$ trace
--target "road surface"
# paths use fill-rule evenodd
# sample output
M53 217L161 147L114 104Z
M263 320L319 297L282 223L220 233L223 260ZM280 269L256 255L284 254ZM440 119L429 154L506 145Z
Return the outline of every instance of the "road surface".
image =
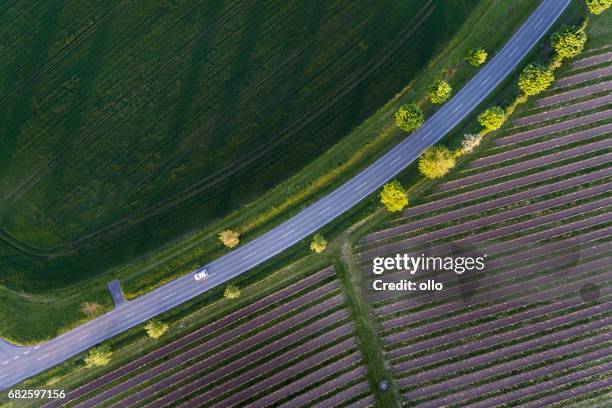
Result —
M112 311L50 341L34 348L13 348L1 354L5 360L0 360L0 388L5 389L33 375L51 367L103 341L193 298L206 291L229 280L267 260L301 240L309 236L374 192L419 157L422 151L442 138L466 116L479 105L516 66L547 31L571 0L544 0L500 51L483 66L471 81L443 106L418 130L402 141L369 167L328 195L303 210L291 219L206 266L210 274L208 280L194 281L192 273L177 279L132 301L123 303Z

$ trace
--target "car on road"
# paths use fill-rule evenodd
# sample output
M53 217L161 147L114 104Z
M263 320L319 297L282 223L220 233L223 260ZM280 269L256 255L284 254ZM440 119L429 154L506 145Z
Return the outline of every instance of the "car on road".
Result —
M198 281L205 278L209 276L207 269L202 269L202 270L195 274L194 277L195 280Z

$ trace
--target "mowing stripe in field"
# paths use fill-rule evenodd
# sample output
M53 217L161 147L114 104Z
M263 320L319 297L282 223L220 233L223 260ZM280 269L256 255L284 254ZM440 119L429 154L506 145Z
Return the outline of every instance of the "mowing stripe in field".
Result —
M593 109L612 103L612 93L584 101L561 107L543 112L521 117L513 121L512 124L516 127L520 127L551 120Z
M526 176L473 190L459 193L455 195L413 207L410 207L405 210L403 216L408 217L464 203L502 192L511 191L519 187L527 186L561 176L566 176L566 181L574 177L580 179L584 183L608 177L612 174L612 168L606 168L577 176L572 174L608 162L610 154L588 159Z
M612 51L607 51L609 52L604 52L600 54L590 56L576 60L576 61L572 62L571 67L573 69L577 69L599 64L606 62L612 62Z
M598 112L556 123L516 133L496 139L496 145L500 146L524 141L538 137L544 136L585 125L589 125L599 121L609 119L612 115L612 109L608 109L603 111Z
M579 335L583 335L587 336L583 344L597 344L598 340L597 336L602 333L606 336L611 336L606 330L601 331L601 322L594 322L585 325L573 327L569 329L557 331L547 335L483 353L467 358L459 360L450 358L448 363L437 365L421 366L417 372L412 372L416 369L409 360L397 364L393 367L403 376L398 380L398 384L403 388L407 388L423 382L434 380L437 376L444 376L457 371L461 369L477 367L490 362L499 360L508 356L515 356L523 354L528 351L550 347L550 345L566 341L574 341ZM412 374L401 373L405 371L411 371Z
M612 333L604 333L589 339L582 340L571 344L558 347L525 357L507 362L502 362L491 367L484 368L476 372L473 372L442 381L432 385L420 387L416 390L409 391L409 399L417 399L426 397L428 398L440 393L448 393L451 389L453 394L459 392L461 388L465 389L467 385L475 385L480 381L486 381L487 378L524 369L534 364L541 363L549 359L562 358L574 354L578 351L592 346L596 346L600 343L607 343L612 345ZM468 364L459 364L457 369L463 369L470 368Z
M554 364L526 373L522 373L515 376L473 389L461 396L461 400L465 400L466 398L479 396L484 392L490 392L515 385L520 382L526 383L530 380L535 380L534 376L541 376L565 369L578 367L587 359L604 359L601 364L585 369L578 370L570 374L565 375L516 390L505 393L497 397L490 398L482 401L464 406L467 408L486 408L507 403L515 399L546 390L582 378L598 374L609 373L612 368L612 362L604 362L606 357L612 353L612 348L606 348L606 349L590 353L580 357ZM439 406L440 401L432 402L433 406Z
M559 93L546 97L538 99L535 103L535 107L544 107L563 102L604 91L612 90L612 80L601 82L591 85Z
M57 407L92 392L101 387L124 376L141 367L164 356L194 343L218 331L226 328L230 325L240 321L253 314L258 312L282 299L302 290L335 274L333 268L326 268L273 293L261 299L247 305L230 314L208 324L194 331L131 362L69 392L61 402L56 400L45 404L45 408Z
M276 319L296 309L317 298L318 296L313 297L304 295L293 302L290 306L274 309L256 319L250 320L244 324L211 339L139 374L134 376L78 405L78 407L94 407L103 401L112 397L179 365L198 357L203 353L224 345L229 341L259 327L259 326ZM327 310L343 301L343 297L339 295L315 305L285 320L280 323L252 336L248 340L253 341L262 337L276 335L281 327L285 330L297 325L314 316Z
M229 364L211 371L208 367L203 366L197 370L202 374L188 383L173 390L156 401L158 405L181 399L188 395L200 391L198 398L204 401L205 395L225 392L244 383L249 378L264 374L326 344L332 344L336 340L352 332L352 327L349 323L334 329L328 329L316 338L298 346L291 346L296 342L317 332L321 332L325 328L347 317L347 315L343 310L330 316L316 321L305 327L294 332L287 336L268 344ZM128 399L121 402L125 404L143 399L146 394L134 394ZM265 358L269 356L266 361L258 364L249 370L244 370L247 366L258 360ZM157 383L152 386L159 389L165 385L174 385L173 381L165 381ZM271 358L274 353L289 346L293 347L288 351L278 356ZM243 370L229 379L224 378L227 374ZM206 391L201 392L212 385L215 387ZM219 383L221 378L227 381Z
M600 68L596 69L586 72L577 74L559 79L554 83L553 88L559 88L576 85L584 82L612 75L612 66L607 66Z
M470 206L431 217L405 224L385 230L381 230L382 234L372 235L366 237L366 242L370 244L379 240L404 234L416 231L421 228L427 228L436 226L446 222L455 221L468 216L481 214L485 211L506 205L519 202L520 194L516 194ZM564 195L546 200L497 213L501 215L493 220L497 222L548 207L552 207L569 202L590 197L592 195L598 195L612 190L612 182L610 182L569 193ZM561 184L560 187L565 188L569 188L574 187L571 185ZM487 219L488 218L480 218L476 221ZM537 192L534 197L541 196Z

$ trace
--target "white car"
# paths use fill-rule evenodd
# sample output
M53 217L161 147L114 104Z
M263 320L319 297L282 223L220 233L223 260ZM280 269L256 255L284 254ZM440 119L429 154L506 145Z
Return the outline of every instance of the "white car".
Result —
M198 281L207 277L208 277L208 272L206 269L202 269L202 270L194 275L194 279L197 281Z

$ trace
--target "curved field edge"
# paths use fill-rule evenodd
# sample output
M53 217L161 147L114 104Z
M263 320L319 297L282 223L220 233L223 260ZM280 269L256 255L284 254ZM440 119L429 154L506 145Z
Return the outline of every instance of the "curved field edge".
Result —
M212 291L197 299L192 300L160 316L160 319L169 324L169 332L157 340L152 340L147 337L141 324L105 342L114 351L110 366L91 369L84 367L83 358L86 353L82 353L56 366L21 383L21 388L34 388L59 387L72 390L107 373L123 366L133 360L197 330L197 329L239 310L244 307L291 285L316 272L326 268L331 264L329 256L311 256L299 260L285 261L283 266L273 264L260 267L240 282L241 296L234 301L224 300L222 289ZM23 404L36 406L38 401L17 401L17 406ZM323 280L314 285L318 286L327 281Z
M361 313L359 317L362 317ZM312 258L313 257L309 258L312 259ZM304 249L306 248L301 248ZM384 365L383 368L384 370ZM89 373L88 375L90 375ZM307 257L307 259L308 259L308 258ZM359 274L358 273L358 275L359 275ZM364 311L364 313L365 313L365 312ZM383 361L383 363L384 363L384 362Z
M478 6L452 41L429 63L426 71L417 76L404 90L346 137L297 174L242 210L199 231L191 234L148 255L111 269L101 276L60 289L45 290L45 295L56 294L70 297L76 293L73 304L64 306L77 309L81 301L89 301L92 293L100 293L106 282L114 278L120 278L127 297L133 297L146 292L176 277L188 272L225 252L216 238L216 233L222 228L230 226L243 232L243 241L250 239L284 220L359 171L396 142L406 135L396 129L393 122L393 113L400 104L422 96L430 81L440 76L448 77L457 89L477 71L463 63L463 56L468 49L475 46L484 46L491 50L497 49L518 26L536 5L536 0L513 5L483 2ZM51 322L44 331L38 331L34 328L15 325L0 330L3 337L19 343L31 343L52 337L74 325L76 321L67 318L60 320L55 313L48 313L44 310L36 310ZM508 7L514 7L513 20L506 19ZM433 110L432 106L426 105L427 112ZM23 301L28 301L24 295Z
M70 49L51 61L31 62L34 78L17 81L17 88L33 89L40 129L36 125L20 127L15 140L0 136L6 157L13 157L0 165L4 190L3 217L0 218L13 245L16 238L32 244L16 253L18 267L8 266L5 285L34 292L38 287L62 287L102 273L106 270L206 226L263 193L297 171L344 136L414 77L460 26L478 0L463 0L443 9L433 1L373 4L370 2L320 2L308 6L296 0L270 6L268 3L234 0L233 2L206 2L175 22L172 30L165 25L177 15L150 5L142 10L130 0L121 0L122 14L111 3L112 31L107 23L87 34L94 38L84 46L67 45ZM30 99L9 89L0 106L10 107ZM56 93L82 96L82 113L71 95L68 108ZM57 77L76 72L74 90L69 84L59 86ZM154 58L155 63L136 65L127 71L123 63L128 55L130 67L139 58ZM157 38L167 38L169 44L158 47L159 40L151 42L147 26L152 26ZM119 53L117 61L101 62L95 54ZM49 13L60 13L67 9L54 2L48 5ZM173 5L182 13L192 3L182 0ZM15 118L28 116L16 111L6 128L13 130ZM432 32L441 23L448 29L432 36ZM268 148L280 143L273 153L261 156ZM118 44L107 44L108 38L121 37ZM188 30L188 40L174 44ZM212 21L203 24L199 14ZM174 94L181 94L175 107ZM245 7L231 7L240 1ZM48 116L67 123L55 123ZM96 91L87 94L88 85Z

